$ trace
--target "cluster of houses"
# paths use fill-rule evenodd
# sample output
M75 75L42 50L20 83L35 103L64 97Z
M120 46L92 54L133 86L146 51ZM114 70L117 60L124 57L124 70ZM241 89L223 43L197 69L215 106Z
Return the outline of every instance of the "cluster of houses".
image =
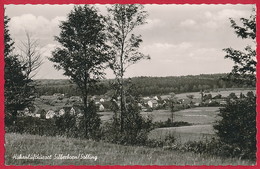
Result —
M67 113L73 116L82 117L83 115L82 109L78 106L66 106L62 108L56 108L56 110L52 109L52 108L46 111L45 109L37 108L39 107L35 106L37 110L33 112L29 111L29 110L27 107L23 112L22 110L21 115L35 117L37 118L50 119L54 118L56 115L56 117L60 117L66 114Z
M67 112L72 115L78 116L79 117L83 116L82 108L82 101L81 97L77 96L72 96L68 98L63 94L57 93L52 96L42 96L37 100L39 104L35 104L35 110L32 112L27 108L20 113L26 116L31 116L39 118L51 119L55 116L59 117L64 115ZM220 106L226 104L225 98L217 97L205 97L208 95L204 95L204 97L199 98L189 97L180 99L171 95L167 96L163 96L143 97L138 105L139 105L141 111L152 111L155 109L167 109L171 106L182 106L183 108L201 106L205 106L213 104ZM110 111L111 99L107 96L94 96L90 98L95 104L97 108L97 111L101 112L106 111ZM44 106L40 106L44 104Z

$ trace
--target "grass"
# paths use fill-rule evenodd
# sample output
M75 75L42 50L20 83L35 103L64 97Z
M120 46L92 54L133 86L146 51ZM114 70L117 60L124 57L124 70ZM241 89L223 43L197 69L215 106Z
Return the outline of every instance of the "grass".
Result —
M246 89L240 88L236 89L230 88L226 88L228 89L219 89L219 91L212 91L208 93L204 93L207 94L211 94L213 97L219 94L223 95L221 96L223 97L227 97L230 93L234 93L238 96L241 94L239 93L247 94L247 92L251 91L255 92L256 90L254 88L250 89ZM201 96L200 92L187 92L189 93L184 93L176 94L175 96L179 99L183 99L187 98L187 95L194 95L194 98L201 98Z
M8 165L255 165L254 161L243 160L232 158L225 158L204 156L199 154L189 153L185 153L177 151L164 150L160 148L152 148L133 146L125 146L93 141L59 137L50 137L30 135L24 135L8 133L5 138L6 139L5 150L5 164ZM59 154L75 156L79 154L90 154L93 156L97 156L97 160L81 159L67 159L59 160L61 159L35 160L23 160L13 159L14 154L30 155L39 154L42 156Z
M158 128L151 131L148 136L150 138L148 139L157 140L163 140L168 136L174 136L175 140L176 138L176 143L181 144L183 144L189 141L205 141L216 136L215 135L212 125L195 125L193 126L174 127L164 128Z

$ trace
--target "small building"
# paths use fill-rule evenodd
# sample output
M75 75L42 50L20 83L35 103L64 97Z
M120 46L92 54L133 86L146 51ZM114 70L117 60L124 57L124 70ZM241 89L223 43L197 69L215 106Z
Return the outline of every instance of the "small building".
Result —
M53 110L49 110L46 114L46 119L50 119L54 117L55 116L55 112Z
M72 115L76 115L76 112L74 108L72 107L69 112L71 116Z
M40 118L41 116L41 114L35 114L36 119L37 118Z
M101 104L100 104L99 108L99 112L100 110L101 112L105 110L105 107Z
M150 108L154 108L158 107L158 103L157 100L149 100L147 103L147 104Z

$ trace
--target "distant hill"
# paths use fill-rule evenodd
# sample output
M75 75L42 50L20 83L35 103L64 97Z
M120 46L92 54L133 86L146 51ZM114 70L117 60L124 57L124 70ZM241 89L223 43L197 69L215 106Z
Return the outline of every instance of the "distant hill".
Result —
M252 86L243 86L239 84L225 81L221 79L228 74L202 74L200 75L177 76L161 77L149 77L145 76L129 78L125 80L130 81L135 87L136 93L137 93L143 96L168 94L172 92L176 93L193 92L197 92L203 90L211 90L219 88L226 88L249 87L254 87ZM55 93L64 93L70 96L73 95L80 95L80 91L77 89L76 85L69 80L65 79L40 79L35 81L37 84L38 94L41 95L46 94L51 95ZM113 79L105 79L99 82L95 88L92 88L91 95L102 95L107 93L110 89L110 83L114 81Z

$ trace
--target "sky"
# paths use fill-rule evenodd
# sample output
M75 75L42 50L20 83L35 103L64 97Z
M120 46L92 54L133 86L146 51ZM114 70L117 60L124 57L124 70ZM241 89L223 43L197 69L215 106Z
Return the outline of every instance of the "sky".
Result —
M143 42L139 50L148 56L150 54L151 60L143 60L132 66L126 71L126 77L145 76L175 76L204 74L223 73L227 73L231 71L233 64L232 60L224 59L225 53L222 49L230 47L241 50L248 44L256 45L248 40L238 38L234 31L230 26L229 18L232 18L239 22L239 18L244 17L248 18L252 13L253 5L187 5L177 5L173 4L169 5L154 5L144 5L145 9L148 13L147 23L136 28L135 33L142 35ZM53 63L48 60L52 51L59 45L53 38L60 34L59 23L67 19L67 14L73 9L73 5L5 5L6 11L4 13L10 17L9 27L11 36L15 42L16 46L21 46L21 42L25 40L25 31L29 32L33 38L38 39L39 45L43 54L43 63L34 79L60 79L69 78L64 76L62 70L58 71L53 67ZM106 15L106 7L109 5L95 5L102 14ZM112 71L108 69L106 71L106 78L114 78ZM17 51L19 54L18 47L16 47Z

